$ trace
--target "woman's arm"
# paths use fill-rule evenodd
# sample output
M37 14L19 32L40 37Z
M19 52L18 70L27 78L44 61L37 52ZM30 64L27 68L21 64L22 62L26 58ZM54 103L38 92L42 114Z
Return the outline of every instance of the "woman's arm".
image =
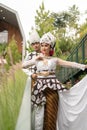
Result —
M36 56L35 56L30 60L25 60L27 61L24 60L22 64L22 67L25 68L29 67L33 65L35 65L36 61L43 60L43 57L41 53L40 55Z
M63 60L59 58L57 58L57 61L58 65L66 67L77 68L78 69L85 70L87 67L87 65L82 64L74 62L68 61Z
M27 68L33 65L35 65L35 61L36 61L34 57L33 59L26 61L25 60L22 64L22 68Z

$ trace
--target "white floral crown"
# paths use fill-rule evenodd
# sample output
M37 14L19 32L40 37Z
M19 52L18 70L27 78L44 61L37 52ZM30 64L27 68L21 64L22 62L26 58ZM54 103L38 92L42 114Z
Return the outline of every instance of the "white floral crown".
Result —
M51 45L52 49L54 47L56 39L49 31L48 33L46 33L41 37L40 42L41 43L46 43L50 45Z
M40 37L36 30L33 30L30 35L29 38L30 44L38 42L40 42Z

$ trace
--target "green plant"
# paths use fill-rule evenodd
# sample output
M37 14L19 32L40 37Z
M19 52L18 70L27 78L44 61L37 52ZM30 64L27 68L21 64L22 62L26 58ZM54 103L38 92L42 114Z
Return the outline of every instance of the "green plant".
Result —
M0 43L0 56L5 56L6 54L6 50L7 44L5 43L1 44L3 43Z
M15 130L16 120L17 122L18 115L20 108L20 107L22 100L24 90L27 76L23 72L21 69L16 70L14 73L14 71L7 75L6 76L5 72L2 78L2 82L1 83L3 84L0 84L0 130Z
M21 54L19 53L17 45L15 40L13 36L12 38L8 45L7 49L7 53L6 58L9 65L15 64L16 63L20 61L21 59Z

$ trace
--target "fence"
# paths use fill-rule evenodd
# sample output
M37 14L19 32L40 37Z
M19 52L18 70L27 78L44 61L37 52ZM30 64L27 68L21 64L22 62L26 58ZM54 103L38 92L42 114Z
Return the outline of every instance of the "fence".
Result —
M87 33L82 39L78 45L72 52L69 56L68 55L67 61L73 61L79 63L83 63L84 65L87 61ZM69 80L72 79L73 79L74 75L75 76L80 72L82 71L78 69L68 68L61 67L61 69L57 72L57 76L59 80L63 83L64 83Z

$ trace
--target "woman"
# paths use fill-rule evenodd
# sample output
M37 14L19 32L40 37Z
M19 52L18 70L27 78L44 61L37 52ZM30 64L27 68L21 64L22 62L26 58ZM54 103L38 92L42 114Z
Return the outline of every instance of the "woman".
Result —
M83 125L78 123L81 123L83 118L87 119L87 118L85 115L86 112L87 114L87 110L84 110L87 108L86 104L87 92L87 76L75 86L69 90L60 83L56 77L55 73L56 69L56 66L59 65L67 67L77 68L83 70L87 69L87 65L77 63L73 62L66 61L55 57L55 58L50 56L50 53L52 56L52 50L55 43L55 37L49 32L45 34L44 34L41 39L40 41L41 45L41 54L35 57L31 60L28 61L26 65L23 65L23 67L31 66L31 65L35 64L37 68L37 79L32 90L31 100L32 104L32 109L38 109L38 110L37 114L36 114L34 122L32 125L34 124L35 126L34 130L78 130L76 129L82 130L84 127L84 130L87 130L87 124L85 120L84 121ZM41 111L39 111L40 108ZM83 86L83 91L82 89ZM58 100L59 98L59 102Z

